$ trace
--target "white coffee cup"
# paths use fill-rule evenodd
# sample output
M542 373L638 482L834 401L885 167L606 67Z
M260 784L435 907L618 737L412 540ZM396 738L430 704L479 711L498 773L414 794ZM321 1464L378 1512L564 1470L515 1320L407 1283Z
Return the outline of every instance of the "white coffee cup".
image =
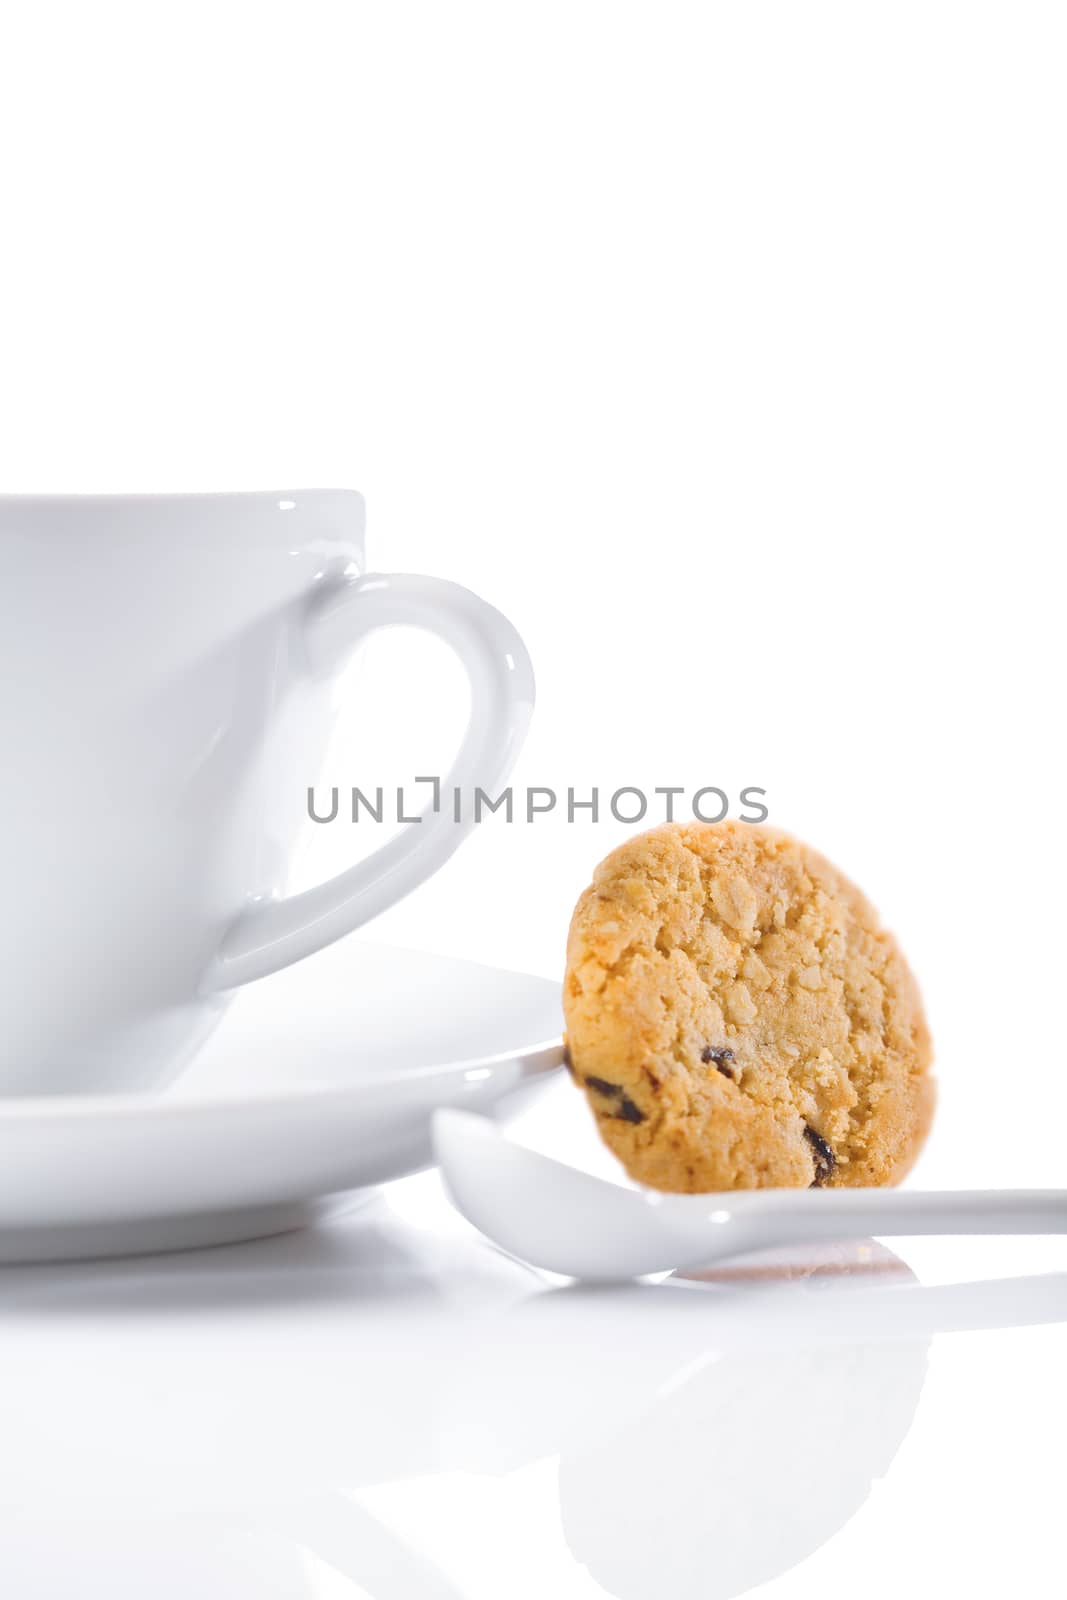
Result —
M373 629L398 623L424 627L449 642L469 672L471 721L446 786L464 793L500 786L521 744L533 705L533 675L525 647L509 621L471 592L443 579L365 574L362 497L346 490L211 495L0 498L0 1094L83 1092L156 1086L184 1065L219 1016L231 990L310 954L372 918L440 867L472 825L469 803L456 823L451 806L428 813L348 871L316 888L282 897L298 830L293 799L315 781L332 720L330 681L355 644Z

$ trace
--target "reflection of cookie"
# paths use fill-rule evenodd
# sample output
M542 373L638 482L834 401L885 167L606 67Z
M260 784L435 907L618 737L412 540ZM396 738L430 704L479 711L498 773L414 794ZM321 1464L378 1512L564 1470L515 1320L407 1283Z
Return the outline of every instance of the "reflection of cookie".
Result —
M859 1511L875 1482L885 1476L914 1419L926 1375L930 1337L921 1331L894 1338L881 1337L871 1328L849 1331L848 1288L808 1292L798 1284L796 1297L826 1296L839 1304L846 1332L829 1338L807 1329L778 1303L778 1339L757 1316L717 1341L717 1307L691 1307L705 1327L705 1345L684 1366L663 1364L666 1340L643 1346L661 1355L660 1369L642 1385L630 1340L620 1341L629 1363L597 1429L578 1434L572 1417L557 1472L562 1530L572 1554L606 1594L626 1600L733 1600L783 1575L840 1531ZM581 1398L603 1394L604 1342ZM795 1588L809 1595L830 1592L831 1580ZM566 1359L573 1364L578 1354L572 1333ZM611 1327L597 1326L602 1339L611 1340ZM660 1303L672 1295L656 1288Z
M861 893L817 853L778 831L748 823L666 825L626 842L602 862L576 907L569 936L564 1003L572 1067L592 1106L603 1136L634 1178L663 1190L690 1191L776 1186L889 1184L898 1181L914 1161L929 1126L933 1105L929 1036L915 983L896 944Z

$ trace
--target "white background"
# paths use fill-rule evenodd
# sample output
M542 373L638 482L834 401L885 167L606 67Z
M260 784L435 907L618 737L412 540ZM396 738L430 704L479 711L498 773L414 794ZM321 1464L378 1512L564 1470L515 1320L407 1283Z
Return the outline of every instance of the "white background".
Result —
M925 989L938 1046L942 1109L922 1175L933 1183L1062 1183L1067 1092L1063 1035L1062 640L1067 243L1064 207L1066 20L1057 4L324 4L117 5L8 5L0 33L0 477L5 491L64 491L353 486L367 495L371 566L443 573L474 587L511 615L528 641L538 675L539 709L514 782L610 792L622 784L766 788L772 821L809 837L867 889L900 935ZM487 825L435 881L378 925L389 939L557 974L571 905L595 862L627 829L553 820ZM369 647L330 767L333 782L433 770L462 715L462 681L432 645L400 634ZM331 871L370 841L340 824L315 840L308 870Z

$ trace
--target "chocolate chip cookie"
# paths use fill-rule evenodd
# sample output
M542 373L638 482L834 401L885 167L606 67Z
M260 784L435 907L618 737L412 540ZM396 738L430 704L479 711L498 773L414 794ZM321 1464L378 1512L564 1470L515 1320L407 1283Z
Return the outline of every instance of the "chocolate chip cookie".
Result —
M930 1039L917 987L898 947L863 894L820 854L780 831L757 824L667 824L628 841L602 862L575 909L569 934L564 1002L571 1071L588 1096L603 1137L634 1179L659 1189L692 1192L775 1186L895 1184L913 1163L929 1129L934 1103Z

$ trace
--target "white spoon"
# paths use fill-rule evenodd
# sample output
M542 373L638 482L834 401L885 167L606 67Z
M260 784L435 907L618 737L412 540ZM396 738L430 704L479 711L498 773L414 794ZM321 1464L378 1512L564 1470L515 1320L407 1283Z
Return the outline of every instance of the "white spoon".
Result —
M514 1143L487 1117L451 1109L434 1114L434 1140L437 1157L451 1196L461 1213L492 1241L511 1254L551 1272L580 1279L610 1281L711 1264L721 1259L779 1245L880 1236L975 1234L1067 1234L1067 1190L989 1190L930 1192L870 1188L784 1189L686 1195L626 1188L602 1180Z

